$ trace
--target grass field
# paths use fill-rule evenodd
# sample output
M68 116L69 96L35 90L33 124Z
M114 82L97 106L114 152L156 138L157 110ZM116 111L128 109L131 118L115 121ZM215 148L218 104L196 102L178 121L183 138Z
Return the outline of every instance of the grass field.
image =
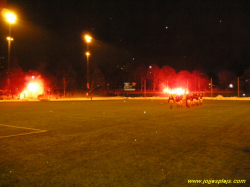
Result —
M189 184L188 179L199 180L246 180L245 184L222 184L218 186L250 186L250 101L204 101L204 105L187 108L176 108L176 106L171 110L166 100L129 100L103 101L34 102L12 102L0 103L0 187L15 186L108 186L112 187L125 186L131 187L162 186L208 186L200 184Z

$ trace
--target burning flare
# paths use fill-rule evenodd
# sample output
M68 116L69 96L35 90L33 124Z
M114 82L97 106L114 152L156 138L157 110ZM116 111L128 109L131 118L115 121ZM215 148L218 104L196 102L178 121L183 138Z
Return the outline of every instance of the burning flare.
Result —
M40 76L35 77L33 76L31 77L26 77L27 84L25 89L21 92L20 97L20 99L27 98L34 98L36 99L38 95L43 94L44 90L44 85L42 80Z
M189 93L187 89L185 92L185 89L181 88L170 89L166 88L163 90L165 93L172 94L182 95L186 93L187 95Z

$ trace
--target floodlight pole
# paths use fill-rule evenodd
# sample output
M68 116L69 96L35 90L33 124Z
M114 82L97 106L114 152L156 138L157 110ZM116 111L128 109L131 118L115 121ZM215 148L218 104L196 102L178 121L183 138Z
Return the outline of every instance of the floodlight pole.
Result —
M3 9L1 13L5 16L6 20L9 24L9 36L7 37L8 43L8 68L7 72L8 78L7 77L8 91L9 92L8 95L11 93L11 89L10 76L10 65L11 49L11 40L12 42L13 38L11 38L11 24L15 23L16 21L16 15L8 10L7 11L7 12L4 10ZM13 99L13 95L12 93L12 97Z
M89 48L89 44L91 41L92 37L88 36L90 35L85 35L85 39L87 44L87 50L86 54L87 58L87 96L89 96L90 90L90 82L89 67L89 54L90 56Z
M9 23L9 35L7 39L8 41L8 74L10 70L10 59L11 45L11 26Z
M88 46L89 46L87 43L87 85L88 94L89 94L90 84L89 86L90 81L89 76L89 47Z
M8 76L7 80L8 88L8 95L12 94L11 93L11 85L10 74L11 74L10 70L11 54L11 43L13 39L11 36L11 25L9 22L9 36L7 37L8 43L8 65L7 72Z

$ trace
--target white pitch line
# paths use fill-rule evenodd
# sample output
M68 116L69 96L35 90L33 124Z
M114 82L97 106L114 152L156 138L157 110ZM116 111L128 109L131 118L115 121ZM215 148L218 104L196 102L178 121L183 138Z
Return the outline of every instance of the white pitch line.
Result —
M24 127L12 126L8 125L4 125L0 124L0 126L3 126L15 128L19 128L23 129L34 130L35 132L24 133L20 134L12 135L4 136L0 136L0 140L2 138L12 137L26 135L37 133L40 133L48 131L46 130L36 129Z

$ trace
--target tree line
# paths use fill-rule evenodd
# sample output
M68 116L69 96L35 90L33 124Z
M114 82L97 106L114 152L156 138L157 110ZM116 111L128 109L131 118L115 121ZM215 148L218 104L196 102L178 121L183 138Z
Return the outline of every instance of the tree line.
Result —
M173 68L167 65L160 67L155 64L149 66L141 63L134 66L126 64L127 65L117 65L116 67L108 68L102 70L94 63L90 63L90 92L103 93L112 90L116 90L123 89L124 82L129 82L134 83L136 90L143 92L145 84L147 90L153 92L162 92L165 87L171 89L180 87L185 88L192 92L207 91L211 89L210 85L211 79L204 71L198 69L191 71L183 70L178 72ZM38 67L35 71L23 72L22 68L16 63L12 66L9 76L4 70L0 74L0 88L5 89L7 85L7 77L10 76L11 82L11 92L16 93L21 92L25 85L25 76L30 75L41 75L44 81L46 90L55 93L60 93L63 97L70 93L73 94L76 92L82 92L86 91L86 71L73 68L71 64L66 60L62 60L54 69L53 71L48 71L42 66ZM225 91L237 89L237 75L232 71L224 70L218 73L218 85L215 86L221 90ZM242 91L249 92L250 90L250 67L248 67L240 78L240 87ZM230 83L235 86L232 88L230 87Z

